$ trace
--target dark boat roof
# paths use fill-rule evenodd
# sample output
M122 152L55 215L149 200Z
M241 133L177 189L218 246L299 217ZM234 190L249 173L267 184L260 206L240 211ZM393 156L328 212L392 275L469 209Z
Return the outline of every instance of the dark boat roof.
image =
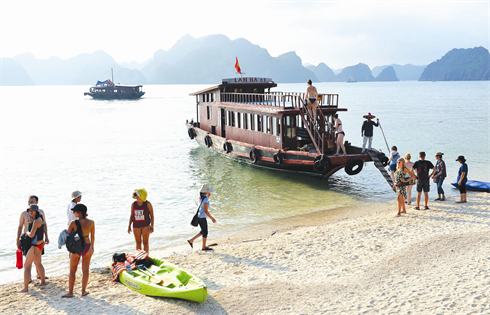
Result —
M269 78L247 77L242 78L236 78L222 79L222 84L210 87L209 88L192 93L188 94L191 96L201 94L215 90L221 90L222 88L226 91L226 87L241 88L262 88L266 89L268 88L277 87L277 84Z

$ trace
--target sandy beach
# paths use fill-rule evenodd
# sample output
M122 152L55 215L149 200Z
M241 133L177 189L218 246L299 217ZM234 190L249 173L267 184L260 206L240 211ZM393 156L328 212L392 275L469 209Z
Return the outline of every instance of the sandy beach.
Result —
M88 286L89 296L80 297L80 273L75 286L76 298L68 299L61 298L68 285L68 276L55 277L47 280L48 285L43 287L33 284L28 294L16 293L22 286L21 282L3 285L0 290L0 313L5 314L314 314L322 313L341 314L490 314L490 193L470 193L466 204L456 204L454 198L441 202L429 202L430 210L415 211L412 206L407 208L408 214L396 218L396 203L385 204L366 215L313 225L281 227L277 232L271 226L250 238L213 240L211 226L209 242L219 242L213 253L188 249L164 258L200 276L208 286L208 299L202 304L182 300L148 297L137 293L119 283L111 282L110 269L92 270Z

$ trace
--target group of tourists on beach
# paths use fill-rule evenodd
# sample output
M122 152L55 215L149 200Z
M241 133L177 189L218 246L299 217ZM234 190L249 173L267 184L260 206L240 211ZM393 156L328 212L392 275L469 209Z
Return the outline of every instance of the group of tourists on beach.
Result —
M39 208L38 204L39 198L32 194L28 199L28 209L21 212L15 245L24 252L25 260L23 264L24 272L24 287L18 292L28 292L28 286L32 282L31 275L32 264L36 265L37 278L41 281L39 285L47 285L45 271L41 261L44 254L44 246L49 243L48 228L44 211ZM75 233L82 233L84 247L80 254L69 253L69 277L68 292L61 297L68 298L73 297L74 286L79 262L82 260L82 288L81 297L90 294L86 289L88 285L90 261L94 252L95 234L95 222L87 218L87 207L80 203L83 194L77 190L71 194L72 199L67 208L67 228L61 232L58 241L59 248L66 244L69 237ZM133 193L133 198L137 200L132 203L128 229L128 233L133 232L136 244L136 250L143 250L149 253L149 238L154 229L154 213L152 205L147 199L147 193L145 189L136 189ZM208 233L207 220L208 216L216 224L215 218L209 213L209 199L214 190L209 184L203 184L199 193L198 223L201 231L186 242L193 248L194 241L202 236L202 250L207 251L213 250L206 245Z
M430 178L437 184L438 196L435 201L445 201L446 199L442 185L447 175L445 162L442 157L444 153L438 151L435 155L437 162L435 167L430 161L426 160L426 152L419 152L419 160L414 163L410 161L411 157L411 153L406 153L404 158L400 157L396 146L392 146L391 153L388 161L393 185L393 190L397 193L398 209L397 216L401 216L402 213L406 213L405 204L411 205L411 192L412 188L416 183L417 196L416 200L417 204L414 210L420 210L420 205L421 193L424 192L424 198L425 202L424 209L429 209L428 204L428 193L430 189ZM366 149L371 150L373 135L373 128L379 126L379 119L375 122L371 120L376 117L370 113L362 117L366 119L363 123L361 130L361 137L363 137L362 153L365 153ZM460 199L457 203L466 203L466 187L468 168L464 156L458 156L457 160L460 164L457 180L460 192ZM319 95L317 89L312 85L312 81L308 80L305 96L308 109L313 115L316 122ZM335 155L338 156L341 149L345 156L344 138L345 133L342 128L342 122L336 113L333 117L333 128L336 132L336 139L337 147Z
M416 182L417 197L415 210L420 210L421 193L424 192L424 209L428 211L428 194L430 190L430 182L431 178L437 186L438 197L434 201L445 201L446 199L442 185L447 175L445 162L443 158L444 153L438 151L435 155L437 162L435 167L430 160L426 160L426 152L419 152L419 160L414 163L410 161L411 157L411 153L406 153L404 158L400 157L396 146L393 145L389 160L389 166L393 183L393 190L397 193L398 209L397 217L406 212L405 203L411 205L411 191ZM457 181L460 193L460 200L455 203L466 203L466 186L468 171L468 167L464 156L460 156L455 160L461 164L458 171Z

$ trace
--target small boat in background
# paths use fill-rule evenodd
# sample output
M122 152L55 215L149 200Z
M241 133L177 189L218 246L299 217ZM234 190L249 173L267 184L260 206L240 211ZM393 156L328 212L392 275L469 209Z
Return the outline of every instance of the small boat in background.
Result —
M466 189L470 191L490 192L490 183L487 182L477 181L468 180L466 184ZM455 181L450 184L456 188L459 188L458 182L456 181Z
M90 96L96 99L104 99L108 100L113 99L139 99L146 93L142 91L142 85L122 85L113 83L114 79L112 73L112 82L110 79L103 81L97 81L96 85L91 87L90 88L89 92L84 92L84 96Z

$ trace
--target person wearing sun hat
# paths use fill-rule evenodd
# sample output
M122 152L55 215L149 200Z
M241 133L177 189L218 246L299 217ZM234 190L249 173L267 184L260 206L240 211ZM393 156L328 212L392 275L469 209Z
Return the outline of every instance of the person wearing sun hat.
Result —
M80 202L82 197L82 193L80 191L76 190L71 194L72 200L68 206L67 209L67 217L68 219L67 226L69 226L70 222L77 219L73 213L72 209Z
M457 156L459 157L455 160L461 164L458 173L457 181L460 192L460 200L455 202L458 203L465 203L467 202L466 197L467 196L466 187L468 171L468 165L464 162L466 162L466 160L464 156Z
M444 191L442 187L443 182L447 175L446 170L445 162L443 160L441 156L445 154L441 152L437 152L435 155L437 162L435 166L435 174L433 177L434 181L437 185L438 194L438 198L435 199L435 201L439 200L442 201L446 201Z
M362 153L365 153L366 145L366 144L369 140L368 146L368 150L371 150L372 143L373 137L373 126L379 127L379 119L377 119L377 122L370 120L375 118L375 116L370 113L367 114L362 117L366 119L363 123L361 130L361 137L363 137L363 140Z
M131 206L131 213L129 221L128 232L129 234L133 231L136 244L136 249L141 251L141 244L143 241L143 249L149 253L149 239L150 235L154 230L154 214L152 205L147 199L147 191L143 188L141 189L136 189L133 193L133 199L137 199ZM133 230L131 229L131 225L133 228Z
M207 219L205 218L209 217L214 224L216 221L212 215L208 212L209 206L209 198L214 191L213 187L208 184L203 184L200 190L200 198L199 200L200 204L198 214L198 221L201 231L197 234L191 239L187 240L192 249L193 247L193 242L202 235L203 242L202 240L202 250L207 251L213 250L211 248L206 246L207 238L208 234Z

